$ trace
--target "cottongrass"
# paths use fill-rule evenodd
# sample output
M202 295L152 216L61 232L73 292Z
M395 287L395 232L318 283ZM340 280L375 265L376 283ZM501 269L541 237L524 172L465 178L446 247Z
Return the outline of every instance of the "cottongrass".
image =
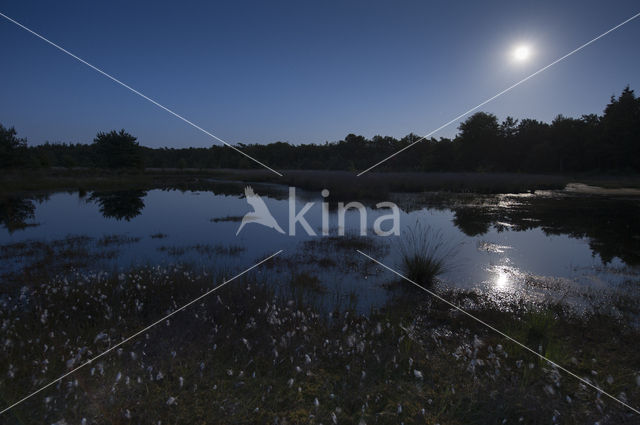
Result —
M403 301L397 314L390 303L385 311L363 316L350 311L323 312L274 292L251 276L235 282L132 341L88 367L15 408L11 415L0 418L6 424L19 417L23 423L53 423L64 417L68 423L159 423L372 423L499 423L506 418L510 424L525 416L527 424L550 420L557 410L563 423L623 422L626 411L608 399L594 404L594 394L552 368L540 367L540 362L483 328L451 316L448 309L421 311ZM68 371L66 363L70 359L77 366L212 286L212 279L180 266L124 270L121 277L102 274L70 276L51 280L26 291L15 291L26 298L6 296L0 315L0 338L13 341L0 350L0 393L18 396L32 391ZM600 376L611 375L614 394L625 391L625 397L635 406L640 396L634 373L622 373L636 354L635 345L623 341L615 351L632 353L614 364L599 359L610 350L581 352L576 349L566 354L577 357L577 364L597 368ZM516 319L507 314L487 320L501 328ZM49 314L46 323L39 321L46 308ZM136 299L147 301L139 311ZM524 336L529 327L521 320ZM483 310L479 314L497 314Z

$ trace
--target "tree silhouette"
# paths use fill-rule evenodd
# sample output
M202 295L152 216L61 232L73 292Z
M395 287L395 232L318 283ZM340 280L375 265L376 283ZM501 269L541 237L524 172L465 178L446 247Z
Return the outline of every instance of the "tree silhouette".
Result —
M495 161L495 156L499 151L501 147L500 128L497 117L492 114L482 112L477 112L459 125L460 133L458 137L458 141L460 149L460 165L465 169L487 170L493 168L492 165Z
M405 154L399 155L381 165L376 171L394 170L403 171L469 171L561 173L588 172L640 172L640 100L628 86L617 96L611 98L602 115L593 114L575 118L558 115L550 124L531 119L507 117L500 123L494 114L478 112L460 123L459 132L453 140L446 138L423 140ZM155 149L138 146L136 138L123 131L97 134L93 144L46 144L24 148L24 142L15 137L15 130L2 128L3 152L10 151L12 160L3 160L2 165L20 163L36 166L67 167L71 166L119 168L147 166L159 168L259 168L256 164L224 146L215 145L208 148L165 148ZM421 138L417 135L410 134L400 139L377 135L369 139L361 135L349 134L342 140L317 144L293 144L282 142L267 144L238 144L239 149L277 169L363 170ZM14 153L27 152L29 157L23 160Z
M612 96L609 104L606 106L602 120L603 132L603 140L609 154L609 158L608 165L640 170L640 98L636 98L634 91L627 86L617 99Z
M118 132L114 130L107 133L99 132L94 140L94 147L97 157L96 163L102 167L111 168L122 168L141 167L143 163L142 158L142 153L136 138L123 129Z
M21 161L20 160L26 148L26 139L21 139L16 137L17 133L13 127L9 128L6 128L0 123L0 168L4 168L19 165Z

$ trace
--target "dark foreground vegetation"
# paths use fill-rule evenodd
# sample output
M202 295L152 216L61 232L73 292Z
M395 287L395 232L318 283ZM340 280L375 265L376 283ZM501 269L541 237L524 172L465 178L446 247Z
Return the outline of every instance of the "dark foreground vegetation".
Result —
M406 423L474 424L503 423L625 424L639 423L636 414L462 315L399 282L392 282L396 295L385 308L363 316L351 311L324 312L284 291L276 292L267 272L261 271L232 283L2 415L3 424L259 423L389 424ZM4 292L0 312L0 393L3 408L93 357L222 281L221 273L180 265L135 268L119 272L69 272ZM638 314L636 301L614 300L605 307L594 305L583 317L561 305L534 306L517 303L499 307L478 294L438 290L446 297L631 405L640 406L640 360L635 349L639 331L628 318ZM315 279L301 274L296 280Z
M601 115L592 114L570 119L559 114L550 124L531 119L516 120L508 116L501 123L495 115L482 112L473 115L461 123L456 137L424 140L412 147L410 152L396 157L382 165L378 170L411 171L456 171L555 173L591 172L596 173L640 173L640 100L628 86L618 97L612 97ZM18 138L15 130L0 127L0 168L12 167L43 168L53 167L162 168L196 169L215 168L245 169L258 167L254 162L226 147L214 145L209 148L167 148L155 149L138 146L135 137L123 131L118 132L98 133L92 144L47 143L36 146L27 146L26 140ZM344 140L329 143L293 145L282 141L266 145L238 143L238 147L248 154L276 169L303 169L361 171L418 140L419 136L410 134L400 140L387 136L376 136L370 139L350 133Z

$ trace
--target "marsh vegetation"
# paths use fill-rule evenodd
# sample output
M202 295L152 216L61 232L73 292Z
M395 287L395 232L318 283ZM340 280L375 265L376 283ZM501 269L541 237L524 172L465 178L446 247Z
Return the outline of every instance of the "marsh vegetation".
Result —
M404 276L423 287L431 287L442 273L453 264L456 246L451 241L447 241L440 232L423 223L417 222L405 228L398 244L398 248L401 256L401 270Z
M298 286L318 285L318 278L297 273L290 292L276 294L267 275L257 272L216 292L13 409L3 419L3 423L71 423L124 424L133 422L280 423L498 423L632 423L633 413L467 318L431 299L399 292L384 308L362 315L351 310L322 312L294 294ZM222 281L222 273L177 264L169 267L142 267L115 273L96 272L53 275L36 285L5 294L1 309L0 392L8 403L80 365ZM592 382L633 405L640 401L640 362L635 352L638 328L595 307L581 316L562 305L535 306L516 302L505 309L480 294L462 291L443 291L442 296L452 300Z
M276 250L285 252L12 409L1 418L3 423L114 424L143 423L430 423L451 424L474 423L634 423L632 411L419 290L356 253L356 249L382 260L452 302L632 406L640 405L640 360L634 347L640 332L636 226L630 218L638 208L636 198L577 194L564 191L517 195L485 195L429 193L393 194L403 210L404 230L398 240L355 235L357 216L346 218L346 235L281 239L256 226L241 239L236 238L237 220L245 211L241 182L201 181L190 190L158 190L148 186L46 194L24 193L13 196L0 249L3 284L0 302L0 394L8 404L68 372ZM567 260L554 252L538 273L516 254L551 238L572 256L568 276L556 279L551 263L565 265ZM281 187L256 185L276 212L284 203ZM581 268L605 284L590 286L571 280ZM54 221L46 209L67 211L69 219ZM466 274L479 286L463 287L457 278ZM490 280L486 281L471 265L480 263ZM165 208L181 204L185 215ZM91 222L81 229L79 216ZM78 233L58 236L70 227ZM21 216L24 226L10 223Z

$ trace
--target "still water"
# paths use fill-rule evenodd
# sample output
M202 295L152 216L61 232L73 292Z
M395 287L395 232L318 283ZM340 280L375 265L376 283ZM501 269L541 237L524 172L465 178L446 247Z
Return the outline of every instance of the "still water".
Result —
M441 276L442 285L455 288L472 288L502 296L528 298L559 297L570 298L581 290L600 291L637 281L640 261L639 201L635 199L570 195L558 192L532 195L506 195L475 199L433 199L419 195L397 195L400 210L401 236L379 237L372 230L373 221L390 210L375 209L375 202L367 205L367 231L372 244L370 254L391 267L399 266L398 240L407 229L417 223L430 228L452 251L446 272ZM4 245L33 240L52 241L76 235L100 238L109 235L128 236L132 241L118 245L117 254L91 265L107 269L132 265L167 264L184 261L206 266L216 265L236 272L252 265L261 258L282 249L281 259L290 259L274 270L274 275L285 276L293 270L316 275L327 289L329 304L347 296L355 296L360 311L382 304L388 296L388 285L401 285L393 275L374 265L348 246L333 248L324 236L309 236L299 225L293 237L253 223L247 224L238 236L239 219L251 209L243 195L243 185L226 185L212 191L146 190L97 193L59 192L36 198L15 198L2 204L0 244ZM289 204L286 187L254 185L282 229L288 230ZM297 189L296 212L308 202L315 203L304 217L319 235L322 222L321 195ZM360 230L360 214L355 210L347 210L345 224L346 234L357 234ZM336 235L338 223L336 204L330 204L329 221L332 234ZM20 264L20 260L3 258L2 273L7 273ZM317 261L319 253L333 261Z

